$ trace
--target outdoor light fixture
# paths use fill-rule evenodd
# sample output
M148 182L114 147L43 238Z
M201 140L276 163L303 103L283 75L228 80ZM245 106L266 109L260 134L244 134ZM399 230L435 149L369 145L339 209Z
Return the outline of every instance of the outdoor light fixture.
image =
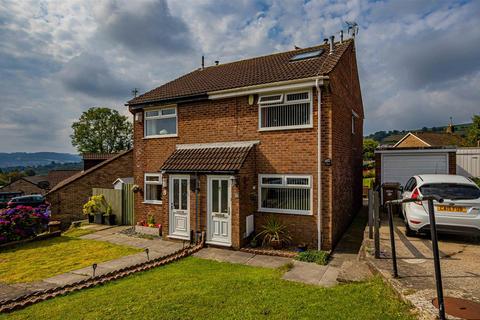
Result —
M331 166L332 164L332 160L329 158L328 158L323 161L326 166Z
M147 256L147 260L151 260L149 258L149 248L145 248L145 252Z
M237 180L235 176L231 176L230 179L232 186L237 186Z
M249 105L253 105L254 101L254 95L249 95L248 99L248 103Z
M95 277L96 267L97 269L97 263L95 263L92 265L93 271L93 277Z
M135 113L135 121L140 122L141 122L143 117L142 116L142 112L139 112Z

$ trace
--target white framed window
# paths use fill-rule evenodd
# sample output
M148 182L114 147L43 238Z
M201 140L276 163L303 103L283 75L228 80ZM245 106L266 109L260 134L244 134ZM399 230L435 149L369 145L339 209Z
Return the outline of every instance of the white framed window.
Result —
M359 118L358 114L354 111L352 109L351 124L352 134L355 134L356 132L356 119Z
M259 131L295 129L308 128L313 128L313 113L312 90L303 90L301 91L261 95L258 100L259 110Z
M159 173L145 173L144 180L144 203L148 203L161 204L162 202L162 175Z
M171 106L158 109L146 109L144 117L144 136L148 138L155 137L173 137L177 136L177 110L176 106Z
M288 174L284 175L278 174L259 174L259 183L258 210L261 212L267 212L293 214L311 215L313 202L312 193L312 177L308 175L298 175Z

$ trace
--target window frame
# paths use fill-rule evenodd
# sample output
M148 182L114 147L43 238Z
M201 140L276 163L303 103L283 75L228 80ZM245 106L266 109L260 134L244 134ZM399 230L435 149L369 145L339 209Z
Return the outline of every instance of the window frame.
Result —
M162 188L161 196L163 197L163 178L161 173L144 173L144 186L143 199L143 203L148 204L162 204L164 200L148 200L145 198L147 193L146 194L147 185L160 185ZM157 177L159 178L158 182L152 181L147 181L146 177Z
M313 176L304 174L258 174L258 212L276 213L309 216L313 215ZM310 210L296 210L286 209L264 208L262 206L262 199L261 195L263 187L270 188L297 189L305 189L309 190L310 194ZM308 178L308 185L287 184L287 178ZM270 178L282 178L282 184L263 184L262 181L265 177Z
M163 138L178 137L178 110L177 105L167 105L169 106L156 107L152 108L144 109L143 121L144 127L144 139L159 138ZM176 131L174 134L154 135L147 135L147 121L149 120L164 119L168 119L171 118L175 118L175 121ZM162 116L161 111L167 109L174 109L175 113L173 114L163 115ZM159 111L159 115L157 116L147 116L147 112L151 112L154 111Z
M313 92L311 88L307 88L309 89L291 91L271 92L265 94L259 95L257 103L258 105L258 131L270 131L287 130L291 130L313 128ZM278 106L283 106L299 104L301 103L309 103L309 124L275 127L262 127L262 108L266 108ZM309 95L308 99L298 100L289 102L286 97L291 94L305 93L306 91ZM282 103L276 103L268 102L262 103L260 102L262 97L276 96L274 95L282 95Z

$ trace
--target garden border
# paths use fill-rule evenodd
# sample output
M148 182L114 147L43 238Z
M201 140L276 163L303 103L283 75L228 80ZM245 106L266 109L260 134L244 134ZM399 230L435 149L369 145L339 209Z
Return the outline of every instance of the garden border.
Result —
M253 254L260 255L276 256L281 257L292 258L296 258L298 255L298 253L290 251L275 250L269 249L264 249L244 248L240 248L240 251Z
M46 233L30 238L20 240L16 241L7 242L7 243L0 244L0 249L9 249L15 247L15 246L27 243L32 242L50 239L52 238L61 236L61 231L53 231L55 232Z
M21 309L33 304L76 291L89 288L122 278L138 272L145 271L174 262L182 258L189 256L203 248L205 243L205 234L203 231L200 241L193 245L191 245L161 257L109 272L105 274L86 279L70 284L60 286L44 290L37 291L30 293L11 299L0 301L0 313L6 313Z

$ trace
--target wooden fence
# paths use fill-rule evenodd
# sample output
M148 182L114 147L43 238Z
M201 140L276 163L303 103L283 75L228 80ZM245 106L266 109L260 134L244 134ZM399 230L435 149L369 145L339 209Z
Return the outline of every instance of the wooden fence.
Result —
M116 217L116 224L130 225L134 225L134 195L132 189L133 184L124 184L121 190L101 188L92 188L92 194L95 195L103 194L106 200L112 207L112 212Z

